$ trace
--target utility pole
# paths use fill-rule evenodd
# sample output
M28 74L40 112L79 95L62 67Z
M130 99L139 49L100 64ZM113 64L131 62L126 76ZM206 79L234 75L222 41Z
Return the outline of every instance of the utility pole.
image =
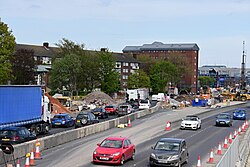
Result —
M243 41L243 53L242 58L241 73L240 88L241 90L245 90L246 88L246 82L245 67L246 58L245 49L245 41Z

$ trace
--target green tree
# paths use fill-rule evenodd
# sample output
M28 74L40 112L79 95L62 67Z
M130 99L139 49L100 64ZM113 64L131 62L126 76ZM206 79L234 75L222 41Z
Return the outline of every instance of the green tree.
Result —
M33 50L19 49L18 49L12 57L11 59L12 67L12 73L14 77L12 83L15 84L23 85L26 84L34 83L35 79L34 75L35 67L34 52Z
M61 58L55 60L52 65L52 69L50 73L51 79L50 77L51 86L52 84L52 89L58 89L62 90L64 86L65 88L73 93L73 91L78 91L77 87L77 83L78 79L77 76L79 75L81 68L80 59L78 55L70 54L68 54Z
M201 87L208 86L212 86L216 80L215 79L215 78L207 76L199 76L198 80L200 81L200 85Z
M0 21L0 84L5 84L14 77L11 75L12 69L10 60L13 55L15 48L16 43L15 42L15 38L12 34L12 32L13 31L9 30L8 25Z
M154 66L150 69L150 77L151 81L152 89L154 93L163 92L165 92L165 89L168 83L173 81L175 77L177 70L175 65L167 61L157 61Z
M110 95L115 92L117 92L120 88L119 74L116 70L115 72L115 60L113 56L113 53L108 51L102 51L97 53L100 57L100 74L101 86L101 90Z
M128 87L129 89L144 88L150 88L151 84L150 86L150 79L148 75L142 70L137 70L135 73L131 74L128 78Z

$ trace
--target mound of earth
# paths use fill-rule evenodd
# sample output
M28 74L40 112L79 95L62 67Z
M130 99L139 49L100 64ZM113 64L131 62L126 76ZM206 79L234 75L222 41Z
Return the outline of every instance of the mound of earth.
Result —
M116 101L111 98L110 96L103 92L99 91L95 91L91 93L87 95L86 95L84 99L85 103L90 104L95 104L101 106L101 105L112 104L116 104Z

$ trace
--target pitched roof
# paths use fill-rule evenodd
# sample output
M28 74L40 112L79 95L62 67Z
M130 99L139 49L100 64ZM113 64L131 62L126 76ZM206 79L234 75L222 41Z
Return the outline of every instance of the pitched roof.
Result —
M130 55L121 53L114 53L112 54L114 58L116 61L116 62L120 62L135 63L139 63L139 61Z
M59 48L57 47L46 47L42 45L42 46L35 45L21 44L16 44L15 50L22 49L32 50L34 51L34 55L38 57L52 57L59 52Z
M127 46L121 51L126 52L137 52L142 51L159 50L168 50L172 51L185 50L191 50L198 51L199 49L198 45L194 43L187 43L171 44L164 44L161 42L154 42L151 44L144 44L141 46Z

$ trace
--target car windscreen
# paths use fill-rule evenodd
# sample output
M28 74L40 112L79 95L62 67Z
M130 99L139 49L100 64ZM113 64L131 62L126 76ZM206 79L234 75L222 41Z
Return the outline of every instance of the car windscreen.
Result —
M77 119L83 119L83 118L87 119L88 117L88 115L86 114L78 114L76 118Z
M222 119L230 119L230 116L225 114L220 114L222 115L218 115L217 118Z
M111 148L121 148L122 146L122 140L104 140L100 145L100 147Z
M123 106L119 106L119 108L123 109L127 109L129 107L125 105Z
M107 106L104 108L116 108L113 106Z
M140 103L144 103L148 104L148 100L141 100Z
M92 111L95 112L102 112L102 109L100 108L96 108Z
M183 120L192 121L197 121L197 118L195 117L187 117Z
M171 151L178 151L180 147L180 143L174 142L162 141L158 141L160 142L156 142L158 143L156 144L154 149L156 150Z
M235 111L240 114L244 114L246 112L243 110L237 110L239 111Z
M10 130L1 130L0 133L0 137L1 137L8 136L6 137L16 136L16 131Z
M57 119L64 119L65 117L66 116L56 115L52 118Z

